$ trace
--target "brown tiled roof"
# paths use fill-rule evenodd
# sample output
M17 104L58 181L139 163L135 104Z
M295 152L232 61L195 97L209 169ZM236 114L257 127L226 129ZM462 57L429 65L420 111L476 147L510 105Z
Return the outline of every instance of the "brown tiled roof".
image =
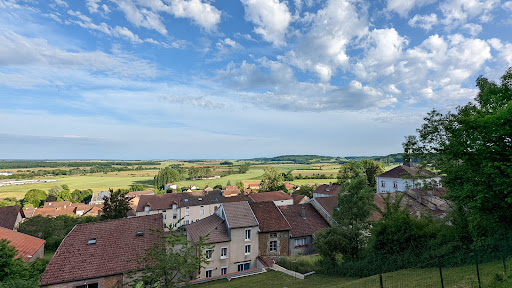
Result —
M149 231L156 230L163 231L163 221L162 214L151 215L83 224L75 226L62 242L42 276L41 285L47 285L120 274L133 270L138 268L136 259L140 259L148 248L152 247L155 242L160 241L159 237ZM88 241L96 237L96 244L87 245ZM137 231L145 231L144 236L137 236Z
M253 202L253 200L247 195L238 195L236 196L226 197L224 201L227 203L234 202L240 202L244 201Z
M207 200L208 198L209 204L217 204L224 203L225 199L221 190L214 190L210 191L205 191L206 196Z
M229 190L222 190L222 193L223 191L225 197L229 197L238 195L239 193L240 195L240 190L236 189L231 189Z
M248 202L234 202L230 203L224 203L223 206L226 217L227 222L230 228L237 228L246 227L257 226L258 224L250 207Z
M207 205L208 201L204 191L200 190L201 191L195 191L182 193L178 193L179 201L179 207L187 207L192 206Z
M293 204L295 205L300 204L300 202L304 200L307 201L310 199L307 196L303 195L296 194L292 194L291 196L293 199ZM305 198L307 199L304 199Z
M145 195L141 196L137 207L136 212L143 212L145 206L149 205L151 208L151 210L163 210L172 208L173 203L174 204L178 205L179 201L178 196L179 193L169 193L165 194Z
M284 184L286 189L289 190L294 188L295 187L294 184L286 182L285 184Z
M17 257L21 258L24 260L31 258L41 247L45 242L44 240L31 236L8 229L0 227L0 239L5 239L11 242L8 244L14 246L18 251Z
M385 211L385 207L384 200L379 194L375 193L374 196L374 202L373 202L381 211ZM382 218L382 214L377 210L378 211L372 211L372 215L370 216L370 220L376 221Z
M23 210L24 213L26 218L29 218L33 216L36 209L37 208L31 207L25 207Z
M83 216L91 216L95 217L103 213L102 208L101 208L98 206L94 206L89 210L84 213ZM131 216L135 216L135 213L131 214L133 215L128 215ZM132 210L131 210L129 211L134 211Z
M312 235L317 232L324 229L328 228L329 226L328 222L315 210L309 202L307 204L284 206L279 207L288 222L291 226L290 237L300 237ZM305 210L305 219L301 216L303 207Z
M250 194L249 196L252 200L256 202L271 201L276 201L287 200L292 199L290 195L282 191L273 191L271 192L262 192L254 194Z
M65 215L76 216L76 207L70 207L66 208L37 208L32 216L36 216L40 215L46 217L54 217L62 215Z
M8 206L4 207L0 207L0 227L3 227L8 229L13 230L17 219L20 212L24 218L24 214L23 211L20 206Z
M433 177L437 176L434 173L424 169L420 169L416 167L410 167L405 165L401 165L394 168L379 175L377 176L379 177L394 178L403 178L415 176L428 177Z
M133 197L145 195L153 195L155 194L153 190L146 190L142 191L136 191L128 192L126 195L126 197Z
M52 202L44 202L44 204L43 208L64 208L71 207L72 203L71 201L56 201Z
M314 198L318 203L319 204L331 215L335 207L337 207L338 203L338 198L337 196L333 196L331 197L318 197Z
M214 214L203 219L197 221L187 226L187 232L191 239L195 242L199 240L200 236L204 236L208 235L207 243L211 243L226 242L230 241L225 221L217 215Z
M281 212L277 207L274 202L270 201L268 202L254 202L249 204L259 224L259 228L261 232L270 232L277 231L290 230L291 228L290 224L286 220Z
M318 186L313 193L326 194L326 195L337 196L338 192L341 187L340 185L332 185L325 184Z
M224 190L239 190L238 187L239 186L225 186Z

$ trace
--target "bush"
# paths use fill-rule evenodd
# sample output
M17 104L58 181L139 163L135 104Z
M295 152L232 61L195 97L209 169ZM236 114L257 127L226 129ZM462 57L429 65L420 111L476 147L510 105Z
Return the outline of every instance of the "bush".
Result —
M289 270L298 272L302 274L308 273L314 271L318 271L320 267L319 264L321 256L299 256L295 257L281 257L277 264Z

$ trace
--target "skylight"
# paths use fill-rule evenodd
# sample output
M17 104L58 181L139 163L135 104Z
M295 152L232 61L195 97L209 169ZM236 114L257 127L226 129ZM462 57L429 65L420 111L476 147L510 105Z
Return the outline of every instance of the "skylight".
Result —
M87 243L87 245L91 245L96 244L97 240L97 238L90 238Z
M136 236L139 237L141 237L145 235L145 231L143 230L139 230L136 232Z

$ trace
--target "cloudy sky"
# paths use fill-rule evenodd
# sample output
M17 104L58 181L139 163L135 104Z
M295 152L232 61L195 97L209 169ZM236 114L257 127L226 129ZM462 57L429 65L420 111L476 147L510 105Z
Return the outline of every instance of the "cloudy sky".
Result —
M446 111L472 100L476 94L475 81L479 74L497 80L512 63L512 1L488 0L325 0L91 0L77 1L55 0L0 0L0 159L233 159L290 154L314 154L338 156L361 155L382 155L401 151L403 139L421 125L422 117L433 108Z

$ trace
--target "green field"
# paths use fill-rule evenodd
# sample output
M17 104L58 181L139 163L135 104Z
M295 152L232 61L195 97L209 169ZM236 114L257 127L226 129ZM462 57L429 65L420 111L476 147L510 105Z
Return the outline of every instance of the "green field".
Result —
M280 272L270 271L265 273L253 276L228 281L224 279L193 286L195 287L232 288L242 288L263 287L270 288L295 287L299 288L304 287L331 287L354 288L380 288L380 281L378 275L370 277L358 279L328 276L316 274L308 277L304 280L297 279ZM441 286L438 268L431 268L427 269L411 269L383 274L383 287L390 288L437 288ZM444 287L463 288L469 288L478 287L476 271L474 265L443 269ZM503 275L503 266L501 262L495 262L480 265L480 275L482 282L482 287L494 287L498 288L507 287L512 287L512 275L510 272L503 282L497 281L496 273Z

